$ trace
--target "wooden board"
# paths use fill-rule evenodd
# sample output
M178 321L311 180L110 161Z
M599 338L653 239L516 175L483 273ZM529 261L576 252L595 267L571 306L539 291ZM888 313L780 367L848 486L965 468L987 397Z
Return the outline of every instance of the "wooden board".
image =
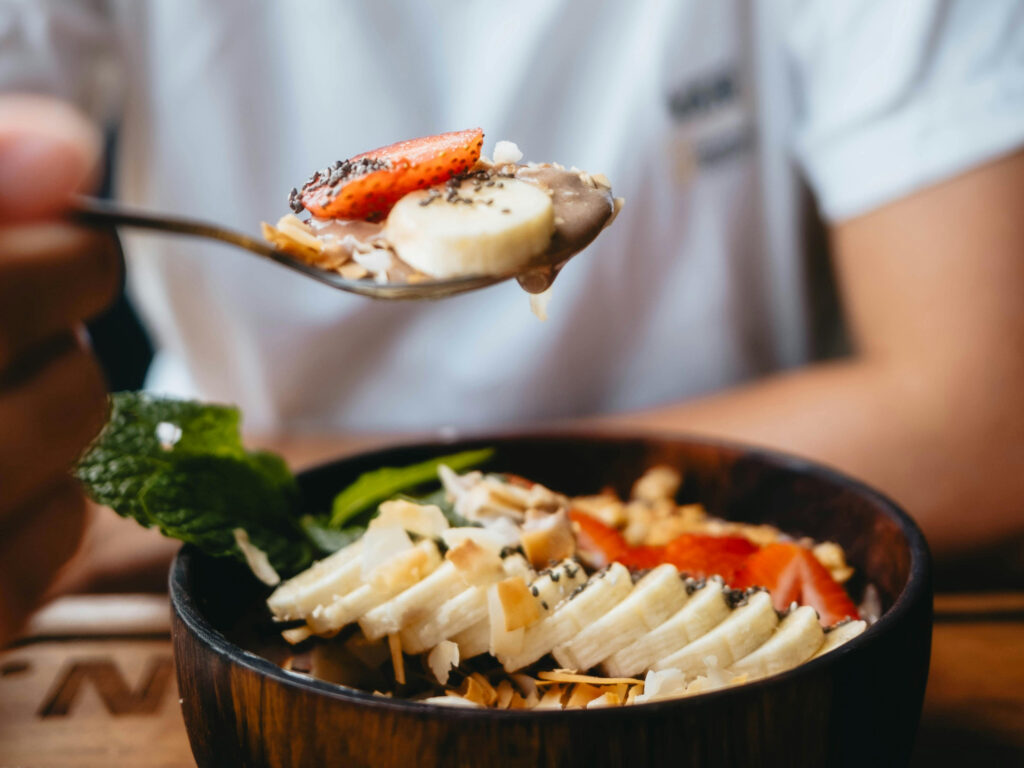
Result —
M65 623L66 634L58 637L61 621L52 614L35 623L36 636L0 653L0 768L194 768L183 724L171 666L171 644L156 620L133 628L134 635L101 635L95 621L84 637ZM1024 593L938 596L930 678L914 765L929 768L970 765L1024 765ZM70 613L95 615L96 605L87 598L73 598ZM153 616L167 617L165 602L145 609ZM135 615L140 609L137 598L125 598Z

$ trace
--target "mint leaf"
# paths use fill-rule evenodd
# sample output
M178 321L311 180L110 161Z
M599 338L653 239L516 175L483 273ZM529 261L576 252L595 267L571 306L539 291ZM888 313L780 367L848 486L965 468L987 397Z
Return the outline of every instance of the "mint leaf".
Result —
M240 414L236 408L163 398L143 393L122 392L112 396L110 421L80 460L74 472L94 500L167 535L195 545L215 557L228 555L244 560L234 541L233 528L245 528L251 542L266 552L275 569L285 577L305 567L312 561L312 550L296 519L299 496L296 482L281 458L266 452L246 452L239 432Z
M399 468L388 467L364 473L334 498L329 527L337 529L356 516L399 493L407 491L437 478L437 469L443 463L458 472L487 461L494 453L493 449L487 448L438 457L417 464Z

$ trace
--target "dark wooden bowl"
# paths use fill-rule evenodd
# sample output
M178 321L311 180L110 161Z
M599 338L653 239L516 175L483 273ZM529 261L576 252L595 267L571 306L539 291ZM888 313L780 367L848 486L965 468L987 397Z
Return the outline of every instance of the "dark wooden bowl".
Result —
M686 470L681 499L703 502L712 512L734 519L775 524L786 531L840 542L858 572L853 592L873 583L880 594L885 613L868 631L835 652L790 671L759 682L680 700L604 710L518 712L446 708L373 696L284 672L271 660L276 637L261 603L267 592L234 563L213 560L185 547L174 563L170 579L176 666L184 716L195 758L202 768L237 766L560 766L859 766L906 765L912 748L926 682L931 640L930 554L920 531L906 514L873 490L835 472L790 456L699 440L649 436L531 435L384 449L322 466L300 476L309 510L327 509L334 494L364 470L410 463L441 453L489 445L497 447L493 469L518 473L570 494L593 492L612 484L623 494L647 467L663 462Z

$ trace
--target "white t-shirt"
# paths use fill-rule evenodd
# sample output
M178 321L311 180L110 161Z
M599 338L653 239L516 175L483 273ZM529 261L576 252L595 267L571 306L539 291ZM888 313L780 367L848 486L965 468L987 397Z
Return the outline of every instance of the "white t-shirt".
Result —
M521 0L515 4L450 0L271 2L236 0L63 1L5 0L0 6L0 87L48 91L96 105L96 71L88 60L117 50L119 131L117 192L125 202L204 218L249 231L285 212L287 190L329 162L405 138L481 125L487 134L486 153L497 139L512 139L534 161L555 161L606 174L627 205L614 225L558 279L546 324L529 314L527 297L512 283L437 303L384 303L348 296L216 244L149 236L128 238L131 289L160 350L149 377L154 389L240 404L250 426L318 430L480 428L652 406L714 390L808 361L810 332L798 170L808 177L827 218L844 219L1024 145L1024 3L1014 0L844 0L756 2L733 0Z

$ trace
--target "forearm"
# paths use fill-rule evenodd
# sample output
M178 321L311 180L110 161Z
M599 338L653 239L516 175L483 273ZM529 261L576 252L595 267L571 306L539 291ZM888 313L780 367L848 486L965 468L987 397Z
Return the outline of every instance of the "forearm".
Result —
M923 525L934 552L941 557L963 553L1024 532L1024 443L1020 419L992 407L1005 401L1005 395L990 391L991 380L910 366L855 360L811 367L706 398L615 418L616 424L708 434L786 450L830 464L881 489L902 504Z

